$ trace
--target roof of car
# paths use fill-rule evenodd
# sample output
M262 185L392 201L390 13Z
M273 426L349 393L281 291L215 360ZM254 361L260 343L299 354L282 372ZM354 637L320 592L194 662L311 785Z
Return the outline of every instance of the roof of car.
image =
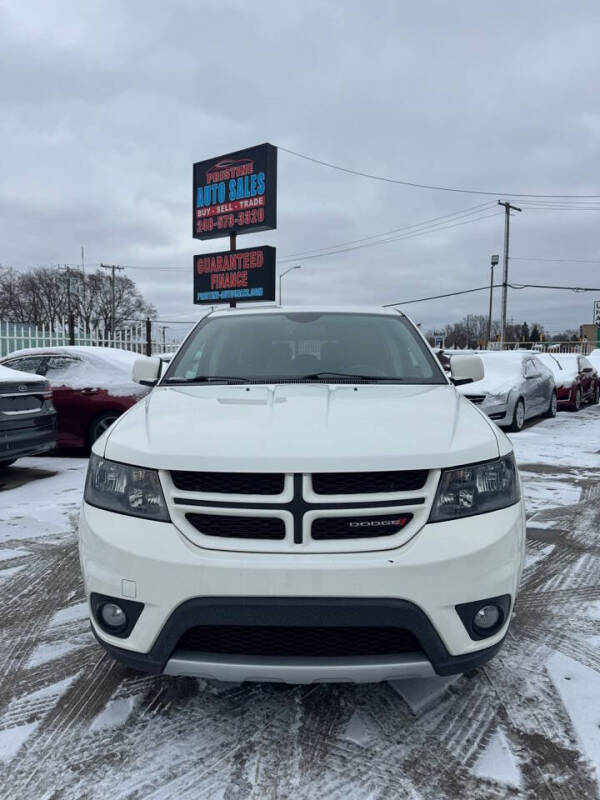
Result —
M303 313L347 313L374 314L392 316L403 314L399 310L393 307L389 307L362 305L333 305L315 306L311 305L301 306L281 306L277 305L259 306L248 306L243 304L234 308L223 308L210 312L210 316L229 316L253 314Z
M72 346L66 345L60 346L51 346L43 347L23 348L12 352L3 357L2 361L18 357L34 355L88 355L97 356L108 360L112 357L121 358L126 357L129 355L133 358L139 357L140 354L118 348L77 345Z

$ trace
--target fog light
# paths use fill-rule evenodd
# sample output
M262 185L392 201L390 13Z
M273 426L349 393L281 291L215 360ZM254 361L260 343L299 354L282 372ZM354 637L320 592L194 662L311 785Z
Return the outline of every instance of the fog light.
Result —
M118 631L124 629L127 624L127 616L124 610L118 605L112 602L107 602L102 605L99 611L99 615L105 626L113 631Z
M501 618L501 612L497 605L484 605L477 611L473 618L473 625L476 630L487 632L497 626Z

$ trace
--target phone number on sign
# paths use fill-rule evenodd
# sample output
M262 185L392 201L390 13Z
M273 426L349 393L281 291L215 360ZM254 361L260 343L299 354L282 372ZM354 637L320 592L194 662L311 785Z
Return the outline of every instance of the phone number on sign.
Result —
M264 222L264 209L260 208L231 214L226 214L214 217L199 219L196 222L196 232L200 233L205 232L210 232L216 229L221 230L228 230L235 226L242 227L248 225L258 224Z

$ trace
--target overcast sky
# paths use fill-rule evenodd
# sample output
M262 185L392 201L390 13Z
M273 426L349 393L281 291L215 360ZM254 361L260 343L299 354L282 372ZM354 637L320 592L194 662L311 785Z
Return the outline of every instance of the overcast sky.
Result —
M512 193L600 195L600 2L584 2L401 2L397 0L318 2L113 2L0 0L0 264L19 266L78 262L83 244L87 263L115 263L148 268L127 270L164 319L195 318L201 311L192 305L192 254L227 248L227 240L197 241L191 237L192 162L267 141L348 168L415 182L490 191L491 196L414 189L346 174L279 152L278 231L240 237L238 247L275 243L279 257L375 235L489 203L486 207L445 223L445 229L315 259L297 258L304 267L284 278L285 302L385 303L484 285L489 281L489 255L503 252L503 216L496 200ZM525 210L511 219L511 279L517 282L600 286L600 209L600 200L583 202L587 210L531 208L531 200L513 198ZM591 321L593 299L600 294L524 290L510 292L509 318L541 321L551 332ZM404 307L426 329L457 320L467 313L487 313L486 292ZM569 263L515 260L519 258L572 259Z

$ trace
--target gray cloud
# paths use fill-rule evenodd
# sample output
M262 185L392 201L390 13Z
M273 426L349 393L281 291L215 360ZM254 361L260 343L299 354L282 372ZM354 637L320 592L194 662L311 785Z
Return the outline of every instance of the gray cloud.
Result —
M190 266L189 271L130 271L164 318L191 314L191 254L226 247L226 241L198 242L191 238L191 163L265 140L352 168L422 182L487 190L600 195L598 172L600 144L599 72L600 7L592 0L572 5L559 2L490 4L486 3L306 2L301 4L226 2L37 3L8 0L0 9L0 139L3 167L0 176L0 262L19 265L76 262L83 243L88 261L154 266ZM301 303L328 300L381 303L486 284L490 252L502 252L502 215L422 236L303 262L303 269L286 278L286 300ZM480 199L384 184L326 169L279 152L279 231L247 239L277 245L280 256L375 234L475 205ZM511 246L514 256L600 258L597 212L526 210L514 220ZM593 296L525 291L510 293L510 312L516 320L536 318L553 330L590 320ZM516 282L597 284L600 279L598 265L513 261L510 271ZM485 293L405 308L426 327L445 324L469 312L486 312L487 299Z

